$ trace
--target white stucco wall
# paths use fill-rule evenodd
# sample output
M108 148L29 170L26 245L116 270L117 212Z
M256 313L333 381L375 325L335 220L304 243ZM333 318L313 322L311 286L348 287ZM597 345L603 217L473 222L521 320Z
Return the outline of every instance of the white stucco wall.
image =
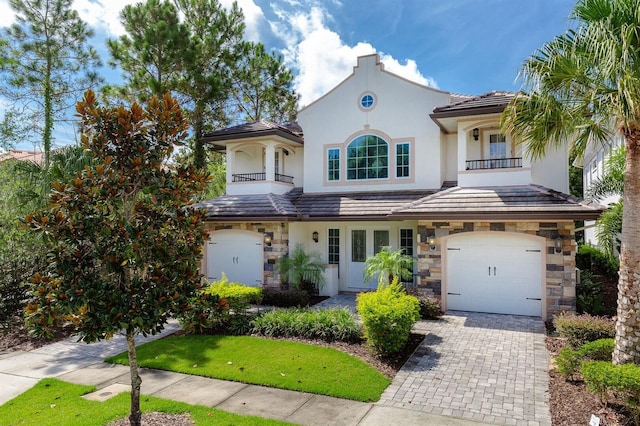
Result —
M550 149L545 157L539 160L532 161L531 170L532 183L540 185L569 195L569 187L568 168L569 158L568 151L564 146L557 149Z
M441 141L439 128L427 115L434 107L449 103L448 93L421 86L384 71L377 54L359 58L353 74L324 96L299 112L298 121L304 130L305 144L304 176L305 192L338 192L362 190L385 190L439 188L441 184ZM395 172L393 147L389 149L390 180L365 180L349 181L345 180L346 145L359 135L370 133L384 137L389 143L405 141L411 142L413 151L411 179L393 179ZM328 146L341 148L341 178L339 182L326 182L325 171L327 158L326 150ZM360 99L364 93L371 93L375 98L375 106L366 112L360 106Z

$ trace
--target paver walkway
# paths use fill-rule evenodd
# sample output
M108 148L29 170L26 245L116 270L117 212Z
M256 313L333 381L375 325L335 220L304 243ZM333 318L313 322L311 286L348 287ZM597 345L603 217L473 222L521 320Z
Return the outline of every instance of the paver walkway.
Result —
M426 338L395 378L391 386L384 392L378 405L417 410L434 414L466 418L489 423L513 425L551 425L548 403L548 370L549 360L544 341L545 332L544 323L539 319L531 317L451 311L437 321L419 321L413 331L426 334ZM316 305L326 307L346 307L355 312L355 294L341 294Z
M450 312L438 321L421 321L416 326L417 330L428 333L424 341L383 394L379 405L408 408L439 415L461 417L489 423L503 424L550 425L551 421L548 405L548 356L544 343L544 323L539 319L528 317L462 312Z

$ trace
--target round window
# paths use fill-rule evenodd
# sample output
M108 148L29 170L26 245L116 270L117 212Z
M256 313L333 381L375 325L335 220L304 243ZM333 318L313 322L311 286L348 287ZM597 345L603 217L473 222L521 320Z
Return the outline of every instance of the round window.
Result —
M371 94L366 94L361 97L360 103L363 109L370 109L374 106L375 100L374 96Z

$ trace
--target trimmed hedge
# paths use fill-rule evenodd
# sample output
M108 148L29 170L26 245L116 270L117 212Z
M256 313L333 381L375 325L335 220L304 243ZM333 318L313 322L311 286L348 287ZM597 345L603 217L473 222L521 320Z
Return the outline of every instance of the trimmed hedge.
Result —
M232 310L236 313L246 310L252 304L259 304L262 298L262 288L258 287L252 287L244 285L240 283L233 282L229 282L226 276L224 273L222 279L210 283L203 291L203 293L217 296L221 299L225 299L231 310Z
M619 396L623 397L626 404L633 413L634 420L637 425L640 418L640 366L635 364L615 365L610 362L600 361L587 361L582 363L581 368L581 372L589 390L599 395L602 401L606 403L610 393L614 393Z
M566 338L568 342L573 348L577 348L588 342L602 339L615 338L615 324L613 320L605 317L592 316L588 314L577 315L571 314L562 314L554 318L553 323L557 332L561 337Z
M309 305L310 298L308 293L306 291L293 289L285 290L277 290L265 289L263 292L263 305L287 308L290 307L304 307Z
M403 288L395 278L391 284L379 287L377 291L368 293L360 293L357 298L357 310L363 320L364 334L370 346L379 354L389 354L398 352L403 348L408 340L412 326L420 319L420 304L418 298L406 294Z

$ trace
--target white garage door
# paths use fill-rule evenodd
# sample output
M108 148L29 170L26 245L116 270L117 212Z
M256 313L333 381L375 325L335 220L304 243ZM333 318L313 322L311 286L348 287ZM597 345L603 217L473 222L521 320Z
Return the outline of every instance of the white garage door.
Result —
M468 233L451 237L447 243L447 277L446 284L447 310L457 310L536 316L541 316L542 300L542 246L538 241L522 237L516 234L497 233Z
M211 238L207 245L207 280L212 281L221 279L223 272L230 281L252 286L261 286L263 279L263 239L262 234L248 231L221 230L211 234Z

